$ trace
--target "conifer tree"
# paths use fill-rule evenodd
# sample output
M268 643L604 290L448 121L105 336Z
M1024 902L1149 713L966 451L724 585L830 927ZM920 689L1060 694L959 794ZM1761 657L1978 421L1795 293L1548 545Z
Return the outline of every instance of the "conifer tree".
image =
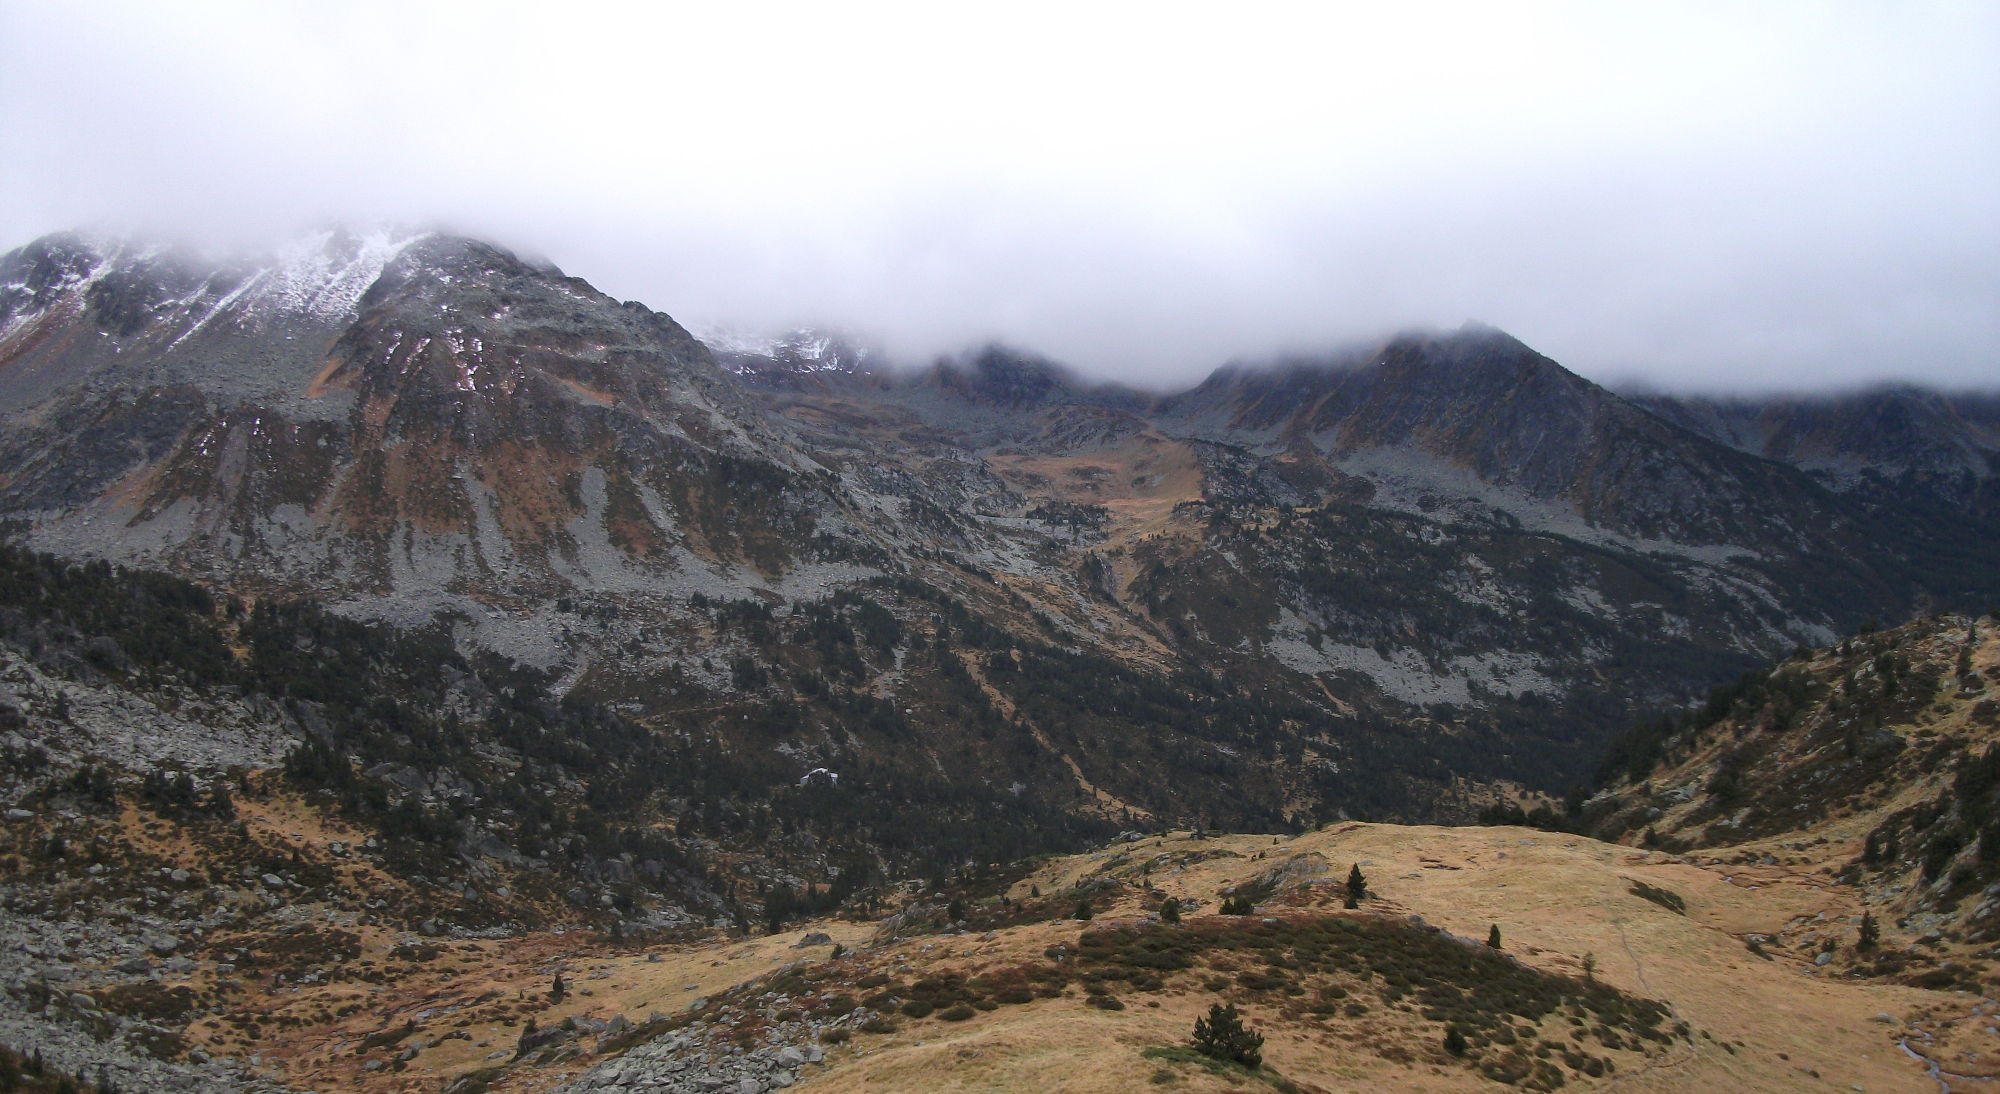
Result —
M1161 906L1159 912L1162 921L1169 924L1178 924L1181 920L1181 906L1178 898L1169 896Z
M1875 949L1879 941L1879 926L1871 912L1865 912L1859 928L1859 936L1857 942L1857 950L1861 952L1869 952Z
M1357 862L1351 868L1345 884L1346 893L1344 907L1351 909L1358 908L1361 901L1368 895L1367 882Z
M1500 929L1497 924L1493 924L1490 928L1486 943L1488 947L1496 949L1502 948L1501 935Z
M1260 1067L1262 1035L1246 1029L1234 1004L1212 1004L1206 1018L1196 1019L1191 1044L1195 1051L1212 1058L1239 1063L1251 1068Z

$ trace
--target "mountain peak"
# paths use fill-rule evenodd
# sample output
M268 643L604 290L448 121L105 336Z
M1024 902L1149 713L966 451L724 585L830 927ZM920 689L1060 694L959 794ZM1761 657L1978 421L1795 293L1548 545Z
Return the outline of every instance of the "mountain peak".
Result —
M434 233L405 228L385 227L362 230L336 227L300 234L258 253L221 255L166 241L65 232L42 237L0 258L0 332L11 332L44 316L79 315L119 342L135 339L166 350L219 329L267 330L332 327L354 318L364 295L396 257Z

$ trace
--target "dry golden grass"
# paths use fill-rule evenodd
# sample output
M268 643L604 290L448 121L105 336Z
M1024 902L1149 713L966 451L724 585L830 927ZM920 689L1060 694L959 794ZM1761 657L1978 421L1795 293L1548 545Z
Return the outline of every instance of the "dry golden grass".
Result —
M1599 980L1633 995L1662 1001L1695 1032L1648 1056L1622 1052L1616 1073L1596 1080L1575 1074L1566 1088L1653 1091L1927 1091L1937 1089L1877 1015L1921 1020L1936 1036L1937 1053L1989 1052L1974 997L1841 979L1813 970L1808 954L1774 941L1767 961L1746 950L1744 935L1796 933L1797 923L1840 922L1858 911L1855 896L1807 867L1690 866L1663 854L1531 830L1348 824L1290 839L1241 835L1198 840L1176 833L1046 862L1011 889L1053 895L1098 875L1125 881L1124 895L1089 923L1054 919L980 934L920 936L868 948L871 925L832 921L776 936L651 949L611 950L590 933L471 944L473 962L410 976L369 999L369 1009L296 1037L297 1052L274 1051L293 1080L320 1090L333 1083L364 1091L433 1090L451 1076L489 1064L487 1053L511 1046L520 1029L490 1017L466 1025L467 1037L427 1048L404 1073L363 1075L351 1050L361 1037L419 1011L499 993L483 1013L530 1011L544 1025L570 1015L669 1013L800 960L825 960L827 951L792 948L804 929L825 930L857 952L838 965L842 979L881 969L905 980L945 971L968 975L1041 961L1050 946L1075 943L1084 930L1142 921L1165 893L1202 905L1193 922L1213 911L1218 894L1300 854L1324 855L1330 872L1273 896L1259 911L1285 917L1354 914L1391 920L1410 915L1474 940L1498 923L1506 951L1533 968L1576 977L1590 954ZM1196 970L1170 977L1162 990L1125 994L1122 1012L1091 1009L1075 981L1060 996L979 1013L970 1021L904 1020L892 1035L858 1035L801 1077L801 1088L834 1092L1187 1091L1278 1089L1258 1078L1143 1057L1148 1048L1184 1044L1194 1021L1215 999ZM1377 1007L1364 1017L1286 1018L1275 1000L1244 1003L1245 1017L1265 1034L1267 1067L1302 1091L1454 1091L1497 1086L1441 1050L1435 1023L1404 1007ZM494 1091L546 1091L593 1060L587 1057L555 1068L515 1068ZM1353 862L1362 863L1375 895L1358 914L1338 912L1338 885ZM1635 881L1669 891L1685 901L1686 915L1632 893ZM537 998L560 966L573 992L559 1005ZM1568 1031L1550 1019L1541 1034L1558 1039ZM431 1020L428 1038L450 1027Z
M1105 549L1111 551L1165 532L1171 524L1174 505L1203 497L1204 478L1196 457L1186 444L1149 430L1127 437L1115 446L1073 455L1049 455L1009 452L987 455L987 462L994 471L1031 496L1052 496L1069 503L1103 505L1112 517Z

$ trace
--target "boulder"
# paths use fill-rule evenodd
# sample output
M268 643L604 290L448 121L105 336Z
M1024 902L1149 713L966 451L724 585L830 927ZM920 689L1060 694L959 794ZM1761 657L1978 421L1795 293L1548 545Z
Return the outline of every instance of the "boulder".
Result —
M1276 892L1300 886L1330 873L1331 867L1326 857L1314 851L1293 855L1282 863L1269 868L1258 875L1252 886L1270 892Z

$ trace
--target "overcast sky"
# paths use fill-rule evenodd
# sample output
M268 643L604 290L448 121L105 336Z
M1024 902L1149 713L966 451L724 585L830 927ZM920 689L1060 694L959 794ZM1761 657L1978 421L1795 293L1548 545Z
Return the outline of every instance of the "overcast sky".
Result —
M619 297L640 299L694 327L832 324L869 337L906 359L998 338L1127 382L1168 387L1232 358L1367 339L1399 328L1489 321L1596 380L1711 389L1840 386L1886 378L2000 388L2000 6L1992 3L1379 3L1344 5L832 4L38 3L0 0L0 249L66 226L138 224L220 240L256 239L327 219L441 222L546 256Z

